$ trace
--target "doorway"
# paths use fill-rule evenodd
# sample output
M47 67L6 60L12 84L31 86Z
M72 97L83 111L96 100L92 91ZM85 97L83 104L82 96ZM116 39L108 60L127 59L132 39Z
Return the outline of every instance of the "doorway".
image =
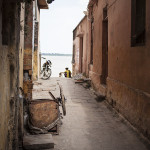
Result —
M106 6L103 10L103 14L102 29L102 76L101 83L106 85L107 81L108 73L108 17L107 12L107 8Z
M83 71L83 37L80 37L80 70L79 68L81 74Z

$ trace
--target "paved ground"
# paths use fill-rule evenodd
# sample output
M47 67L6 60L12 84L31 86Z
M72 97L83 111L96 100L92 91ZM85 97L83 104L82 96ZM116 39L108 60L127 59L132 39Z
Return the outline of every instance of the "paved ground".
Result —
M63 124L60 128L60 134L53 136L54 141L55 145L55 150L147 150L150 148L144 144L142 139L140 139L136 133L124 122L122 118L118 116L115 112L108 108L107 104L104 102L98 103L95 99L94 95L88 90L84 89L81 85L75 84L72 79L56 78L52 78L49 80L43 81L39 81L43 85L37 85L39 84L34 85L34 89L33 96L34 99L41 97L42 98L50 98L47 90L51 90L51 91L56 97L59 96L57 81L58 82L63 85L64 93L67 99L66 108L67 106L67 115L62 120Z

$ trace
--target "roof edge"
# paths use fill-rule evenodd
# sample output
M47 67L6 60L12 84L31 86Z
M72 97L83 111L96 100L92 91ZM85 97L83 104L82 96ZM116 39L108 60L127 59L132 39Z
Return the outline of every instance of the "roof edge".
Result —
M77 28L81 23L87 16L88 15L85 15L78 24L73 30L74 32Z

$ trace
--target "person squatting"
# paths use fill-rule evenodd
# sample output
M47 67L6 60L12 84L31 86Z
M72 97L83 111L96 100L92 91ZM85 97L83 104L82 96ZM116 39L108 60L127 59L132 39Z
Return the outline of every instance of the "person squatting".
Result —
M71 72L68 68L64 68L66 69L64 73L64 76L67 78L71 78Z

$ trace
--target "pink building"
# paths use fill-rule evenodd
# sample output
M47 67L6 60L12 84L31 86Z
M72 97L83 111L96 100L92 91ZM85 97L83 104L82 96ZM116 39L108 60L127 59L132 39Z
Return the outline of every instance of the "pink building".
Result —
M146 136L150 139L150 71L149 67L150 61L150 14L150 0L107 0L109 1L101 0L90 0L88 5L88 9L87 16L82 20L74 31L76 34L74 41L74 56L75 60L73 73L75 74L79 72L83 73L86 76L90 77L92 82L93 88L102 95L106 97L107 101L119 112L133 125L137 128Z

